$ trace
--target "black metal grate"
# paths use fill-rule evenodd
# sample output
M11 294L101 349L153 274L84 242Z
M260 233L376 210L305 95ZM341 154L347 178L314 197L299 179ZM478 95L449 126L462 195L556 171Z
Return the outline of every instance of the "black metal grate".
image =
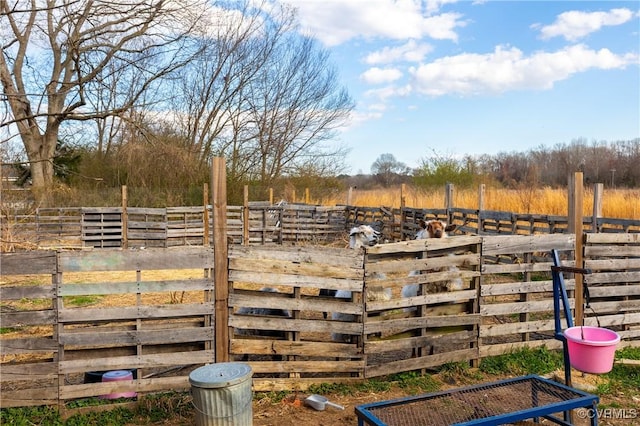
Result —
M421 425L446 426L477 419L481 419L530 409L583 397L583 393L575 392L569 388L557 386L550 382L541 380L534 377L528 377L522 380L499 382L467 388L456 389L416 398L409 399L389 405L382 404L366 408L369 412L382 422L389 425L401 425L414 426Z

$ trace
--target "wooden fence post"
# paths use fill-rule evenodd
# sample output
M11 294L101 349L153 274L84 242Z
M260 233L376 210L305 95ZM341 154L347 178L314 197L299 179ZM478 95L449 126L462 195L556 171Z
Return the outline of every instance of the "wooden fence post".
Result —
M478 190L478 230L477 228L478 235L482 235L483 231L483 227L482 212L485 208L485 200L486 184L480 184Z
M215 362L227 362L229 358L229 317L228 298L229 294L228 283L228 257L227 224L226 214L227 206L226 179L226 166L224 158L216 157L212 159L211 180L213 199L213 231L214 253L214 277L215 299L214 305L215 325Z
M406 211L405 213L406 203L406 186L403 182L401 185L400 200L400 239L402 242L405 238L404 233L404 228L403 226L405 222L405 217Z
M568 190L569 198L569 227L568 231L575 234L575 266L582 269L583 259L583 255L582 251L583 247L583 172L576 172L569 176L569 186ZM574 296L575 300L575 326L583 325L584 318L583 293L583 276L580 274L575 274L575 292Z
M451 222L452 217L453 199L454 189L454 185L450 183L447 183L445 187L445 207L447 216L447 220L450 224Z
M244 185L243 200L243 236L242 243L245 247L249 245L249 190L248 185Z
M209 234L210 230L209 225L209 213L208 209L209 199L208 187L207 183L203 183L203 208L204 206L203 213L203 246L209 246Z
M269 204L272 205L273 205L273 188L269 188Z
M307 188L305 188L305 204L309 205L310 203L310 190L307 186Z
M354 187L350 186L348 190L346 204L347 206L351 206L352 205L352 201L353 191Z
M127 211L128 199L127 186L123 185L121 188L122 208L121 221L122 225L122 246L124 249L128 248L128 215Z
M598 218L602 217L603 213L603 183L597 183L594 185L593 204L592 229L593 234L599 231L597 222Z

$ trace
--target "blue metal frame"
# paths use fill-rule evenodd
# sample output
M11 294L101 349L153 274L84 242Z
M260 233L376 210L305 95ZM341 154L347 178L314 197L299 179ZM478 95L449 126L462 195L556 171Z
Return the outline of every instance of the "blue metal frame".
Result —
M551 414L579 408L586 408L593 409L592 413L596 413L599 397L535 375L530 375L488 383L487 383L417 396L407 397L355 406L355 411L358 418L358 426L364 426L365 422L369 425L378 426L384 426L388 425L368 411L373 408L382 408L397 405L402 405L410 402L436 398L441 396L464 392L495 385L506 385L515 382L534 380L545 383L552 387L568 390L582 396L570 400L494 416L465 422L455 423L456 426L495 426L520 420L543 417L557 424L571 426L570 422L555 417ZM597 426L597 415L591 415L591 426Z

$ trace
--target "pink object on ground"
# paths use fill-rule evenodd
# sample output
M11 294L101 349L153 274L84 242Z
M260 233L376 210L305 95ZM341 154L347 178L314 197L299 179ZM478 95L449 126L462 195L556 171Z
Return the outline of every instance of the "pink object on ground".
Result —
M125 381L129 380L133 380L133 374L131 371L123 370L117 370L113 371L108 371L102 375L102 382ZM137 393L135 392L122 392L120 393L115 393L104 395L100 398L108 399L129 398L136 397Z
M595 374L602 374L611 371L614 359L616 347L620 340L620 335L612 330L598 327L584 326L577 326L568 328L563 333L567 340L570 364L574 368L583 372Z

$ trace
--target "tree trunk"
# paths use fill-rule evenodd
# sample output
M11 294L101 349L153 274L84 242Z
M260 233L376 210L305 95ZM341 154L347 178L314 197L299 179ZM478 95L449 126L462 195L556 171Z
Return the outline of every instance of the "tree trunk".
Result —
M46 134L31 133L27 135L22 135L30 165L32 184L32 192L38 207L42 207L49 206L52 200L53 179L54 173L53 161L55 152L57 137L57 133L47 129Z

